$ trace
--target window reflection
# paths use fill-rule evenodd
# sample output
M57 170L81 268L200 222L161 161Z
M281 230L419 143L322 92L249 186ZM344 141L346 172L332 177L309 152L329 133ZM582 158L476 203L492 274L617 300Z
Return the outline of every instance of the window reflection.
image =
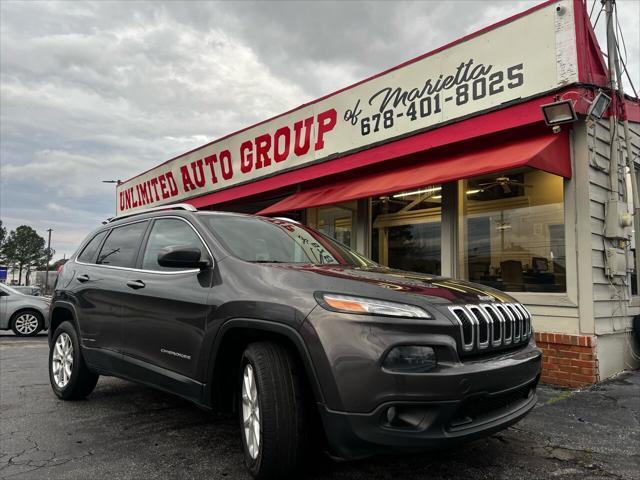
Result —
M537 170L523 170L485 176L463 181L460 207L461 269L464 277L474 282L482 283L504 291L566 292L566 259L564 229L563 182L561 177Z
M353 240L353 228L356 205L353 201L353 205L321 207L317 209L317 229L326 235L349 247L354 247Z
M442 186L432 185L405 192L401 192L372 199L372 259L392 268L425 273L441 274L441 212Z

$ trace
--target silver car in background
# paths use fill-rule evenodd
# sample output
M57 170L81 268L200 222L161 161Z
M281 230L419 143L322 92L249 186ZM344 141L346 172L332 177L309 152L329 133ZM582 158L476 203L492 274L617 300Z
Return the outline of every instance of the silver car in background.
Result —
M10 329L18 336L34 336L40 331L49 327L49 313L50 299L46 297L26 295L6 285L0 283L0 330L6 330Z

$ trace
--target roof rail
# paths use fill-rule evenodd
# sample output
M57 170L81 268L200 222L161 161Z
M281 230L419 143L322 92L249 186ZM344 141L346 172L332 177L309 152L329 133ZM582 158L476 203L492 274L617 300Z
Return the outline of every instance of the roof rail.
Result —
M179 203L177 204L171 204L154 207L135 212L108 218L105 224L108 223L125 218L131 217L137 215L156 211L171 210L184 210L194 212L198 210L192 205L185 203Z

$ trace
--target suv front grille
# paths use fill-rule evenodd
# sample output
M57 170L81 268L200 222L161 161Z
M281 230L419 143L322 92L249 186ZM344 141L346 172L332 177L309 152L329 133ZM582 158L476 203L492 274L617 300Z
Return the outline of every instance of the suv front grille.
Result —
M523 305L515 303L508 304L485 304L457 306L448 307L460 325L462 353L480 353L486 350L495 350L528 342L531 335L531 315Z

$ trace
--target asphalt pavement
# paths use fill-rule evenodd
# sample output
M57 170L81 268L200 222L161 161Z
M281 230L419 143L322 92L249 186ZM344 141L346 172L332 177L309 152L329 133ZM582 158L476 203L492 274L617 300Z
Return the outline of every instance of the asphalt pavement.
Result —
M0 337L0 479L164 479L248 479L240 449L238 424L233 418L214 415L176 397L120 379L101 377L93 394L86 401L66 402L58 400L50 389L47 371L48 349L44 333L33 339L22 339L3 333ZM506 431L446 452L377 457L356 462L336 462L323 456L307 465L306 478L311 480L350 479L436 480L441 479L640 479L640 371L624 374L584 391L559 390L544 387L539 390L539 405L526 419Z

